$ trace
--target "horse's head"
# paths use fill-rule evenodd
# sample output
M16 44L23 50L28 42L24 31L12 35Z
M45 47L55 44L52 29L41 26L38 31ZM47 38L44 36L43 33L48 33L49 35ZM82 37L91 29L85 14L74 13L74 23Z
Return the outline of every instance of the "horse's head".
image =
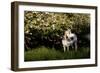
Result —
M67 38L71 33L71 30L69 29L65 31L64 34Z

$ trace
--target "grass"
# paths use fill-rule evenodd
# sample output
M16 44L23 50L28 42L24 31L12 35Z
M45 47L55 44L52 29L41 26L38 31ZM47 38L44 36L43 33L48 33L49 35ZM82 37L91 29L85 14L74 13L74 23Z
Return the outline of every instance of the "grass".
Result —
M24 60L27 61L35 61L48 60L58 60L71 59L80 59L89 58L90 56L90 49L88 48L79 48L79 50L78 51L72 50L64 52L60 50L55 50L54 48L50 49L52 48L42 47L44 46L40 47L27 51L25 51L24 56Z

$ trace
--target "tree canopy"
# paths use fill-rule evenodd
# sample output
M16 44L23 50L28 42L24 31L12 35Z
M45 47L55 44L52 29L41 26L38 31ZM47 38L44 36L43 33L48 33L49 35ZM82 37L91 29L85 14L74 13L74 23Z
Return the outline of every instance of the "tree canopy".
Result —
M82 35L89 34L90 32L90 14L80 13L68 13L48 12L32 11L25 11L24 14L24 25L25 39L25 43L26 47L28 44L29 48L32 44L33 45L32 47L39 43L39 44L42 43L42 45L44 40L46 40L49 44L49 41L57 40L57 36L58 38L61 37L63 35L64 31L70 28L72 31L73 32L78 35Z

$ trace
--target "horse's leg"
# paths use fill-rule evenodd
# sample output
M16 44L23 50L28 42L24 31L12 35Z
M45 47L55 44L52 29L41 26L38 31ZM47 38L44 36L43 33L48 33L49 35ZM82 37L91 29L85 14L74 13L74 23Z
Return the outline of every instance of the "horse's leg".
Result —
M67 46L67 51L69 51L69 46Z
M64 46L63 45L64 51L65 52L66 51L66 47Z
M74 44L73 43L71 44L72 50L74 48Z
M77 42L75 42L75 51L77 51Z

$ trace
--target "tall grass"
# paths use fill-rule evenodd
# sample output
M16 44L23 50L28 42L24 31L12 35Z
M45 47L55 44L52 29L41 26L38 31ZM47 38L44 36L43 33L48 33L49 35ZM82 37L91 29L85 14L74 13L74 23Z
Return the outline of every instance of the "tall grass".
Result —
M73 50L75 49L68 51L64 52L59 50L55 50L54 48L50 49L52 48L42 47L44 46L40 47L27 51L25 51L24 56L24 60L27 61L35 61L48 60L57 60L70 59L78 59L89 58L90 56L90 49L88 48L79 48L79 50L77 51Z

